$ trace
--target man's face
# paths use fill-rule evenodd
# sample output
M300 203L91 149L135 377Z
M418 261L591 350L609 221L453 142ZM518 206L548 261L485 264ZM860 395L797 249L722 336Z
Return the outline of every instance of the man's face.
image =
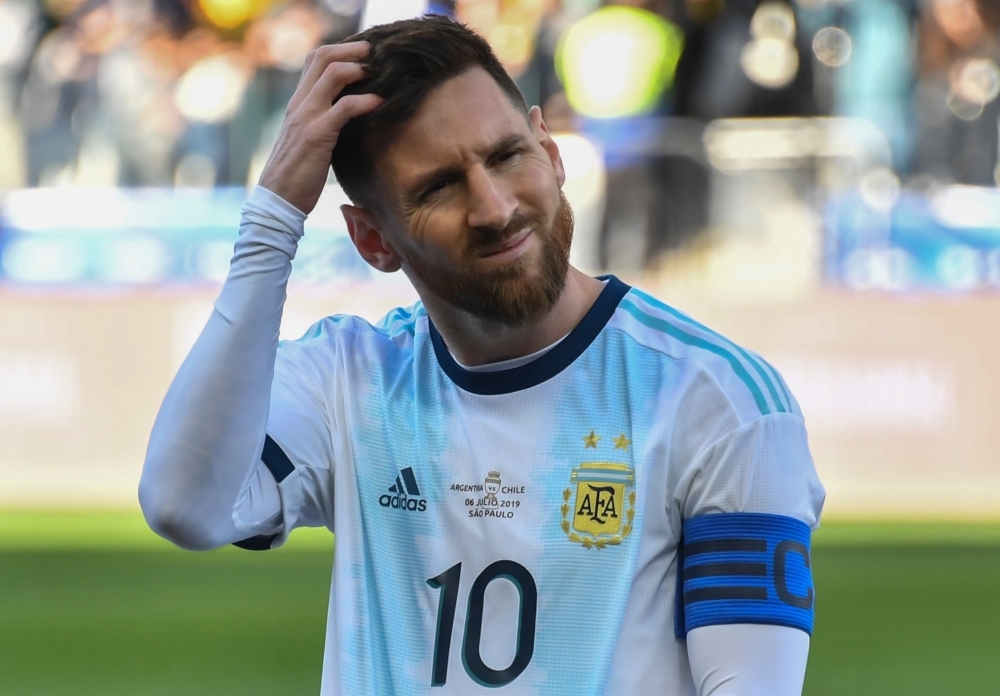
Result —
M536 109L528 120L514 107L497 83L484 70L475 68L446 82L430 94L413 118L396 128L377 149L377 174L388 201L387 232L405 272L418 289L431 292L444 301L475 316L511 326L522 326L545 315L559 298L565 284L573 223L571 210L560 190L563 179L562 161Z

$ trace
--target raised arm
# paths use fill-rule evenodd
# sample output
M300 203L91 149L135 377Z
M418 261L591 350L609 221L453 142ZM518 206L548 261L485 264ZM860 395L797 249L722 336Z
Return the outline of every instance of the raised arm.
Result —
M245 206L231 269L208 322L171 384L153 427L139 487L139 501L148 524L157 533L185 549L210 549L248 537L232 520L237 499L254 478L266 433L280 321L291 265L307 214L313 210L322 192L339 133L348 120L371 111L382 101L375 94L349 95L336 99L345 86L365 77L360 62L368 53L366 42L323 46L310 54L298 86L288 106L279 136L258 185Z

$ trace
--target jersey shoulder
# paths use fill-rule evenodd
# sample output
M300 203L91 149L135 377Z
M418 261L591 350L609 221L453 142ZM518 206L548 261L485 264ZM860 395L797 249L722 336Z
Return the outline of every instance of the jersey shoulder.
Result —
M710 392L734 409L739 422L745 423L771 414L790 413L799 414L798 405L778 371L763 358L673 307L638 289L632 287L620 303L611 324L649 351L657 359L673 363L689 374L688 384L699 391L698 398L702 401Z
M316 322L298 339L279 342L280 348L298 348L302 349L331 348L336 344L360 342L369 342L377 346L388 342L401 349L412 349L413 340L422 328L426 331L426 322L420 322L428 315L420 302L408 307L393 309L378 321L373 323L357 315L341 314L326 317Z
M279 341L278 364L285 368L304 368L315 367L324 372L329 372L349 359L353 363L372 363L387 364L399 361L408 363L412 358L416 336L427 331L426 312L420 302L409 307L394 309L374 324L359 316L347 314L333 315L317 321L299 339Z

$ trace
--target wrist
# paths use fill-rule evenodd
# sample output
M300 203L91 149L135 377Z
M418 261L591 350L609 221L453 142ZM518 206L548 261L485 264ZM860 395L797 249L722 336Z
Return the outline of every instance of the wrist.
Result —
M247 200L247 207L265 213L269 213L285 222L288 226L300 228L308 216L301 207L288 199L282 193L271 188L262 182L250 190Z

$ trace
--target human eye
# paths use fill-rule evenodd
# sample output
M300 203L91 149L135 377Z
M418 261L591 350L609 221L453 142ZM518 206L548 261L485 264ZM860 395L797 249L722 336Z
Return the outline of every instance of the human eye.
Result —
M510 161L514 159L521 154L521 149L512 149L506 150L498 154L495 160L500 163L505 163Z
M452 182L449 178L441 178L430 184L422 193L420 197L421 202L425 201L444 191Z

